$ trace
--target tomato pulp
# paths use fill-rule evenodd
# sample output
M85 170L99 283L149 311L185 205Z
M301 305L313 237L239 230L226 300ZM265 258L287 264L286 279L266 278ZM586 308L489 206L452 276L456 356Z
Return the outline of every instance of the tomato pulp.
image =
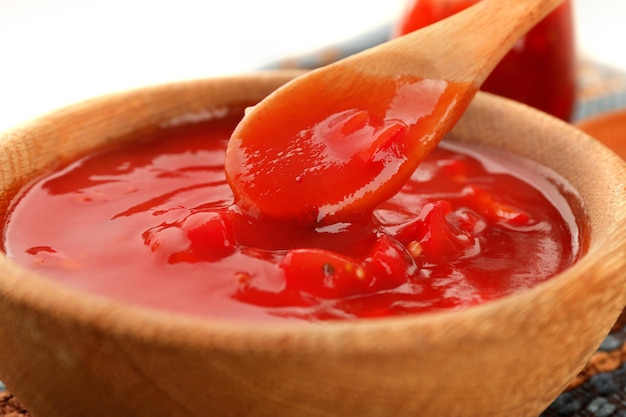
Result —
M575 101L576 78L574 33L571 1L568 0L557 8L520 39L494 70L481 87L482 90L501 95L527 104L565 120L571 119ZM395 36L406 34L462 11L481 0L410 0L395 29Z
M376 208L371 217L300 229L284 223L247 216L233 205L234 196L226 181L223 166L228 139L238 119L232 118L164 130L158 137L89 155L39 180L18 196L6 220L2 244L8 257L29 268L72 287L156 309L230 320L320 320L388 316L467 307L522 290L545 280L572 264L580 253L577 223L562 192L568 185L554 173L534 163L501 152L446 142L432 152L397 194Z

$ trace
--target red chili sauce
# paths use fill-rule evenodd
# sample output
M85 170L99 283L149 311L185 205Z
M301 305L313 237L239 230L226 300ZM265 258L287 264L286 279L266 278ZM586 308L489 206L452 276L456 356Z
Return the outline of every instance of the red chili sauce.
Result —
M9 258L43 275L76 288L157 309L223 319L259 321L297 319L312 321L398 315L467 307L532 287L571 265L580 254L579 237L575 219L562 193L571 189L551 171L532 162L491 150L444 142L428 156L401 191L374 211L373 219L339 223L308 229L246 217L233 205L233 195L227 183L223 167L225 148L237 120L227 119L165 129L158 137L89 155L34 183L16 199L4 228L3 248Z

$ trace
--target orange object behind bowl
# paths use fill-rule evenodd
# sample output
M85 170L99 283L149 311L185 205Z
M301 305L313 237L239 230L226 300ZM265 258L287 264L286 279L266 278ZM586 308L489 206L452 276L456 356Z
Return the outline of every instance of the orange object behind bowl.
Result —
M619 109L577 122L576 126L586 133L595 138L611 149L624 159L626 159L626 109Z

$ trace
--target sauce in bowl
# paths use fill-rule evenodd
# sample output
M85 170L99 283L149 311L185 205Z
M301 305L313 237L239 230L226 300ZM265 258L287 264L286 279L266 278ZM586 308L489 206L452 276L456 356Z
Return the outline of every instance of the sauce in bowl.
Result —
M312 321L398 315L463 308L518 292L550 278L576 261L581 251L576 221L561 191L569 186L553 172L530 161L494 150L445 141L427 157L400 192L376 208L372 216L358 216L332 224L305 226L249 216L236 206L223 169L225 148L239 117L228 117L222 120L165 129L161 134L133 144L94 153L34 182L17 197L4 228L2 246L9 258L52 279L77 288L151 308L231 320L301 320Z

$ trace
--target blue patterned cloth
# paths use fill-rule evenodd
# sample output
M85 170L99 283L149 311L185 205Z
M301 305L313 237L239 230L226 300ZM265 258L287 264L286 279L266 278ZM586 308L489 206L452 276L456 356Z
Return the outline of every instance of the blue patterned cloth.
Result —
M579 385L563 392L540 417L563 417L567 416L578 417L626 417L626 361L626 348L626 325L611 332L606 339L583 373L588 373L587 377L579 378L585 381Z

